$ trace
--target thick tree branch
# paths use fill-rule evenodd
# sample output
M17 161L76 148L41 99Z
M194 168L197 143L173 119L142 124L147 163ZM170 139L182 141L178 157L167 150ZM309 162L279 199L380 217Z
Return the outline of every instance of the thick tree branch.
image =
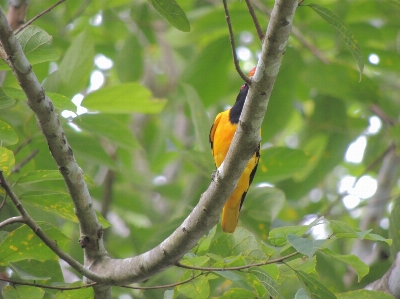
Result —
M400 299L400 253L398 253L392 265L388 271L379 279L366 286L365 289L378 291L382 291L389 294L393 295L395 299Z
M90 271L72 263L72 267L91 279L106 285L123 285L144 280L161 271L176 264L184 254L194 247L199 239L218 222L220 213L224 204L233 191L242 172L260 142L260 129L276 77L278 73L292 26L292 22L297 5L297 0L277 0L274 7L262 49L262 54L255 73L241 118L232 145L224 162L219 168L208 189L202 194L199 203L181 225L165 240L159 245L151 250L136 257L124 259L112 259L106 254L100 234L101 228L96 218L87 187L83 179L83 173L77 164L63 132L53 106L34 74L7 22L0 8L0 39L9 58L10 64L19 82L27 96L29 104L36 114L39 125L48 142L52 154L57 163L66 183L74 203L81 226L81 235L89 238L89 245L96 244L96 248L91 245L89 250L85 249L85 266L89 267ZM43 241L46 235L36 233ZM56 253L63 259L67 258L59 252ZM95 286L95 291L100 290L102 286ZM95 275L91 271L99 274Z
M264 41L262 53L250 89L238 128L227 156L217 172L209 187L202 195L199 203L181 225L165 240L158 246L151 250L134 258L115 260L105 257L93 266L92 270L98 273L106 273L112 270L109 276L109 284L125 284L144 280L161 271L177 263L186 252L195 246L198 240L202 236L218 222L220 212L227 198L231 195L242 172L260 142L259 132L267 107L269 98L283 57L290 32L295 11L297 4L297 0L278 0L275 5Z
M101 231L102 230L95 213L87 186L84 180L83 171L78 165L61 126L58 116L51 101L46 94L39 82L24 54L21 47L9 25L2 9L0 7L0 40L7 56L7 61L12 69L19 83L26 94L29 105L36 115L37 122L47 141L50 150L66 183L69 192L74 203L75 209L80 225L81 235L88 240L85 250L85 266L89 266L99 257L107 254L104 248Z

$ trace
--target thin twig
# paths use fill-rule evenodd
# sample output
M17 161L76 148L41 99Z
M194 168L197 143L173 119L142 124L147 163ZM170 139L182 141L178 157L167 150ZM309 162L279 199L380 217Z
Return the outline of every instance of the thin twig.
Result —
M247 4L248 10L253 20L253 22L255 26L257 33L261 42L263 42L265 36L258 21L258 20L250 0L245 0L246 4Z
M297 38L297 40L312 52L319 60L325 64L329 64L329 60L326 56L307 40L298 28L294 26L292 26L292 32L293 36ZM268 9L261 1L257 0L253 0L255 6L263 12L270 16L272 11Z
M45 14L49 12L57 6L67 0L59 0L59 1L51 6L34 17L18 29L14 32L15 35L31 24L39 18Z
M120 287L126 288L133 289L145 290L158 289L170 288L184 284L193 280L198 277L202 275L204 275L204 273L198 273L200 274L191 277L183 281L171 284L158 286L144 287L140 287L127 286L125 285Z
M0 206L0 212L5 205L7 197L7 195L9 194L5 193L3 200ZM0 183L1 185L1 181Z
M12 217L5 220L1 222L0 223L0 228L2 228L8 225L18 223L25 223L25 222L22 216L15 216L17 217Z
M14 155L15 155L27 145L31 142L32 138L32 137L29 136L29 137L24 140L14 151Z
M6 278L0 277L0 281L4 281L14 285L20 285L31 286L41 288L57 290L63 291L70 290L84 289L90 287L91 287L97 284L96 282L85 285L80 286L68 287L58 287L45 285L33 283L24 282L11 280Z
M18 173L22 167L28 163L28 162L34 158L39 151L37 148L36 150L32 151L29 155L18 164L14 166L14 168L12 170L13 173Z
M242 71L240 67L238 57L237 59L236 49L232 27L231 25L229 12L226 0L223 0L223 2L226 18L227 23L229 32L229 36L232 52L235 68L239 75L247 84L251 84L251 81Z
M297 251L282 257L273 260L269 260L262 262L251 264L241 266L231 267L223 267L219 268L209 267L202 267L190 266L179 263L176 264L177 267L186 268L184 269L198 270L210 272L213 271L230 271L247 269L249 268L261 266L269 264L278 263L283 261L286 259L296 255L300 253Z

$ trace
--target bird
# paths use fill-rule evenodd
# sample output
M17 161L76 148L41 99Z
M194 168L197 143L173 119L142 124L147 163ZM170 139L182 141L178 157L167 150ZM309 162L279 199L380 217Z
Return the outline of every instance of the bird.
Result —
M244 83L241 88L234 104L231 108L218 114L211 128L209 136L209 140L214 161L217 168L222 164L226 156L238 125L240 116L248 93L249 87L249 83ZM228 199L223 208L221 225L224 232L228 233L232 233L235 231L237 224L240 210L245 199L249 187L252 182L256 172L260 157L260 143L248 163L240 177L235 189ZM254 75L256 67L249 72L250 78Z

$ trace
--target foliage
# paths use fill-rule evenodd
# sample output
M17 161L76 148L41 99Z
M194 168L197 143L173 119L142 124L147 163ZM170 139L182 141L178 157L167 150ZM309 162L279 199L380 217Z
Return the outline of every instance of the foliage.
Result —
M305 0L297 10L294 23L300 34L291 36L262 128L262 148L260 165L241 212L239 227L233 235L223 234L218 225L180 262L193 270L175 267L155 276L142 286L163 285L196 278L175 288L142 291L114 288L114 298L127 293L133 298L270 298L391 298L386 294L359 289L379 277L374 273L383 273L390 265L379 261L369 267L350 250L355 239L376 241L382 253L388 255L399 251L399 207L397 202L389 220L387 211L366 229L359 229L362 206L367 206L371 193L354 208L345 207L343 199L349 194L340 190L345 178L376 177L389 145L398 145L398 82L400 66L398 36L400 6L394 1L363 0L351 1L323 1L313 4ZM36 74L53 101L73 151L89 185L91 195L104 217L99 215L101 223L106 230L106 248L112 257L119 258L140 254L158 244L178 226L196 204L209 183L214 167L208 146L208 132L215 115L233 102L242 83L234 68L222 3L218 1L179 1L167 0L135 1L113 0L109 1L67 1L19 33L18 37ZM8 73L0 93L0 167L27 209L45 232L78 261L83 261L82 253L76 241L79 237L75 214L65 186L15 78ZM64 285L79 279L63 265L64 276L53 253L24 225L12 224L0 230L0 270L5 273L11 268L13 280L50 285ZM244 1L229 1L230 14L242 69L247 71L256 65L260 46ZM90 298L93 294L91 288L59 292L27 286L5 286L2 292L3 298L49 298L52 293L58 298ZM353 163L344 157L350 145L361 136L367 140L366 149L359 148L360 162ZM43 0L29 3L28 20L52 5L53 1ZM256 13L264 29L268 22L264 9L272 9L273 1L257 1ZM8 200L0 215L1 221L19 214ZM359 278L342 282L347 271L346 264L354 269ZM106 211L101 208L108 199L104 196L112 189L112 206ZM399 184L389 189L394 199L399 197ZM21 162L30 155L34 156L19 168ZM388 231L387 220L394 243L392 247ZM381 125L377 130L372 126L376 121ZM364 68L360 83L358 71ZM8 69L3 62L0 69Z

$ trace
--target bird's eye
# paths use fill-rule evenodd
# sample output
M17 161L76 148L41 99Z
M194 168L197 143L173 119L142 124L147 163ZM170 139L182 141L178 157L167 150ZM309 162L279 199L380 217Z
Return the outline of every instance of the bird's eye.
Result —
M241 90L243 90L246 86L246 84L244 84L241 86Z

